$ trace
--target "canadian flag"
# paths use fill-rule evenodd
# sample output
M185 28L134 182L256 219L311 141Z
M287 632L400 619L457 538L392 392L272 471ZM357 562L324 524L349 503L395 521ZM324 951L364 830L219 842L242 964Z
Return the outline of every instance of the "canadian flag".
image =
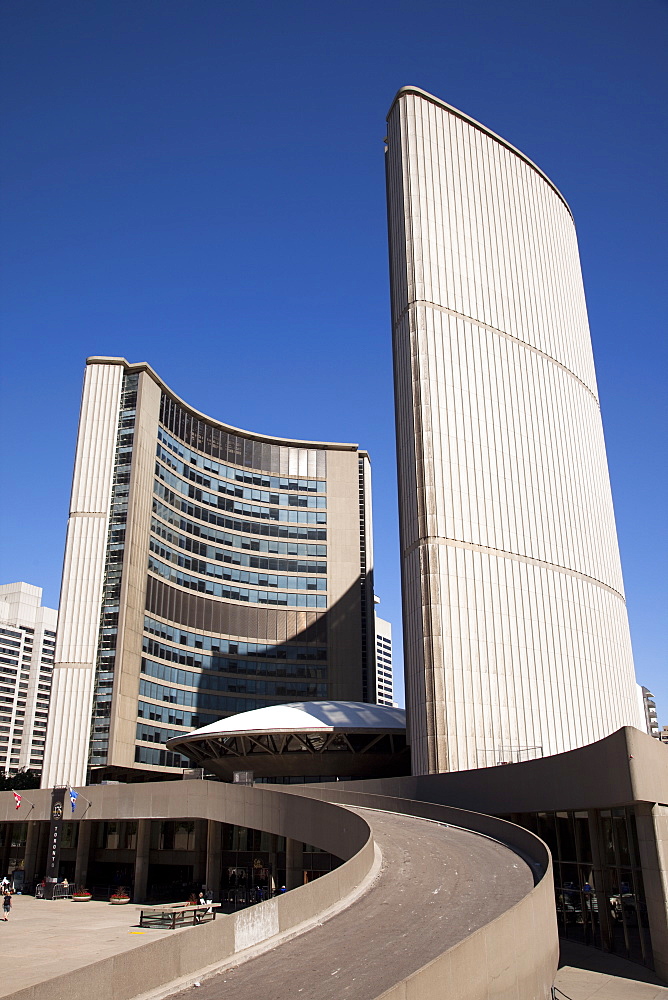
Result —
M15 808L18 809L20 808L22 800L22 796L17 793L18 792L13 792L14 797L15 801Z

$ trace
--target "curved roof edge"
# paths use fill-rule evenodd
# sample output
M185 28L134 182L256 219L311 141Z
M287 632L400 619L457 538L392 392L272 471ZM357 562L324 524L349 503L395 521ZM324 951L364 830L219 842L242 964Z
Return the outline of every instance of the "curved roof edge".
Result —
M328 450L356 451L361 455L369 458L368 453L356 443L344 443L313 441L298 439L289 439L242 429L225 423L198 410L179 396L167 385L147 362L130 363L123 357L91 356L86 358L86 365L99 364L113 364L122 366L130 373L145 372L167 393L180 405L196 417L215 425L228 432L234 433L246 438L277 445Z
M413 86L404 86L398 90L387 113L386 120L388 120L399 98L406 94L412 94L420 97L444 109L485 134L506 148L521 159L536 172L553 190L563 203L573 220L573 214L571 208L563 195L551 179L527 155L487 127L460 110L420 88Z
M373 731L404 730L406 725L405 710L369 703L335 701L283 703L267 706L230 716L190 732L171 737L165 744L172 747L180 743L219 736L270 733L332 732L339 729Z

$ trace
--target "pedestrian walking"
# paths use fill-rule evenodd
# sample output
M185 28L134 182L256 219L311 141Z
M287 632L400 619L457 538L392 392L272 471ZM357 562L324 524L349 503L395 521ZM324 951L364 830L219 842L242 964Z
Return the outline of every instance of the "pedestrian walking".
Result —
M3 900L3 920L7 922L12 905L12 900L11 896L9 892L5 892Z

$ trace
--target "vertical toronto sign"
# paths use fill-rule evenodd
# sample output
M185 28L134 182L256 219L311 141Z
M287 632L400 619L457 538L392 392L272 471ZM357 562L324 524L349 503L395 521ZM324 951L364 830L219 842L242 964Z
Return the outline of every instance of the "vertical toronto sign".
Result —
M55 786L52 793L47 861L45 877L45 898L53 899L55 886L58 880L64 806L66 786Z

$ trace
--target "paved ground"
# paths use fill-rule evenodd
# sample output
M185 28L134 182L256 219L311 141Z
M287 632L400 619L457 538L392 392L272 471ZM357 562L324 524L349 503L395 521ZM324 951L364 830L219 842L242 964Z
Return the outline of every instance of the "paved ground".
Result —
M252 960L207 979L197 991L197 1000L256 1000L260 997L283 1000L370 1000L519 901L534 886L530 870L519 857L501 845L471 833L404 816L366 810L358 810L371 824L384 857L380 877L360 900L319 927ZM192 988L177 995L193 997ZM479 878L482 871L487 872L484 882Z
M570 1000L668 1000L668 987L661 984L659 979L648 969L615 956L572 942L562 940L560 965L554 985ZM564 999L557 994L558 1000Z
M97 901L75 903L70 900L45 901L29 896L18 895L13 897L13 905L8 922L0 921L0 954L3 958L0 980L0 997L98 960L139 946L148 941L166 934L185 933L181 930L142 929L138 928L139 910L134 904L119 906Z

